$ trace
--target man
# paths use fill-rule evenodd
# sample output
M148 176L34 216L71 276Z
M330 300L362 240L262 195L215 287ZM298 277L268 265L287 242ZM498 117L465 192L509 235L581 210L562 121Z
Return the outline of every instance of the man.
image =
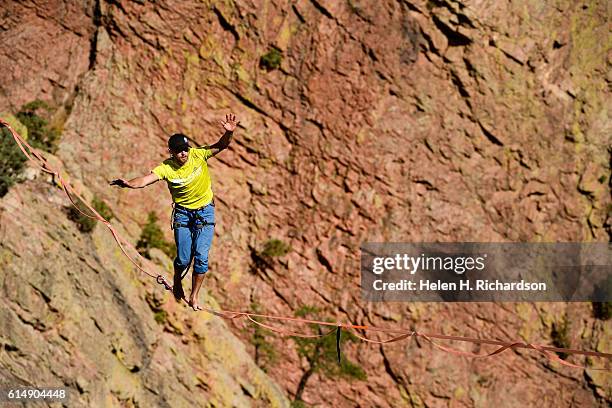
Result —
M192 289L188 304L195 310L201 310L198 301L198 296L205 274L208 270L208 255L213 239L215 221L215 211L207 160L227 148L231 142L233 133L239 123L233 114L228 114L221 123L225 132L218 142L208 147L191 148L187 136L180 133L172 135L168 141L168 149L171 157L152 170L150 174L129 180L117 179L110 183L123 188L142 188L161 180L165 180L172 197L174 209L172 223L177 251L177 255L174 261L174 297L180 301L184 296L182 285L182 274L193 260Z

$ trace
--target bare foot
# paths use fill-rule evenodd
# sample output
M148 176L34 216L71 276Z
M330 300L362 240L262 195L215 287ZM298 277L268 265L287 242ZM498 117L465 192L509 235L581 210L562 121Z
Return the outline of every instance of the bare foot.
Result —
M195 311L203 310L201 306L195 301L192 299L190 299L188 303L193 309Z

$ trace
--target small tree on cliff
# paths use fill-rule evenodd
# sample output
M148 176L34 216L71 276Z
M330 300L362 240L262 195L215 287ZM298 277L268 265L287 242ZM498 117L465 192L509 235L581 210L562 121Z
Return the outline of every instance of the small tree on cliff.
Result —
M21 173L27 160L13 139L11 134L5 127L0 127L0 197L4 196L12 185L19 181Z
M49 124L48 119L52 116L54 109L48 104L41 100L36 100L22 106L20 110L16 115L17 119L27 127L28 131L28 141L34 147L54 154L57 150L61 133L61 130Z
M251 336L251 343L254 347L254 359L256 364L265 372L267 372L267 367L277 361L277 355L275 347L269 340L270 332L258 325L255 325L251 327L253 328L248 330ZM250 309L257 314L262 313L261 304L254 298L252 298ZM259 317L254 316L253 319L257 321L263 320Z
M336 342L336 337L331 334L323 337L313 338L295 338L298 354L305 359L308 365L299 382L294 401L294 406L304 406L302 396L308 381L314 373L318 372L330 378L339 377L350 379L365 380L367 377L365 371L359 366L350 361L344 356L339 365L337 361ZM319 313L320 309L310 306L303 306L295 312L296 317L310 318L316 320L321 320ZM349 332L343 331L341 339L341 345L346 342L354 342L358 339ZM318 325L311 325L314 331L319 334L325 333L325 329Z
M152 211L148 213L147 221L142 230L139 240L136 245L136 248L140 254L149 259L151 258L149 251L153 248L157 248L164 252L168 257L173 258L176 256L176 249L172 244L166 241L163 232L158 224L158 218L155 212Z

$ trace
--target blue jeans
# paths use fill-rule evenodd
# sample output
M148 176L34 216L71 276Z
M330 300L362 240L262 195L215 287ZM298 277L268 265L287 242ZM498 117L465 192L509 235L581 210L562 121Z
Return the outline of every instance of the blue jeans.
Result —
M174 236L177 248L177 256L174 261L175 272L182 273L189 265L192 258L193 260L193 272L197 274L205 274L208 270L208 256L214 233L215 213L214 202L196 210L192 210L176 205L174 210L173 221Z

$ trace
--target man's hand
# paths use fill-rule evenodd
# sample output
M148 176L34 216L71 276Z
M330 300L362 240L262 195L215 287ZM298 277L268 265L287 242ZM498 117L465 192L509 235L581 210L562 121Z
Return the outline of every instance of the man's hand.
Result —
M222 119L221 123L224 129L228 132L233 132L240 122L236 122L236 118L234 114L232 114L226 115L225 120L224 122Z
M118 186L122 188L130 188L134 189L143 188L160 180L157 175L153 173L140 177L137 177L130 180L126 180L121 178L113 180L109 185L114 185Z
M234 131L240 122L237 122L235 115L231 114L225 115L225 121L222 120L221 123L225 131L224 135L220 138L218 142L208 147L211 151L213 156L226 149L230 145Z
M116 179L109 183L111 186L115 185L120 187L123 188L130 188L129 182L127 180L123 179L119 178L121 179Z

